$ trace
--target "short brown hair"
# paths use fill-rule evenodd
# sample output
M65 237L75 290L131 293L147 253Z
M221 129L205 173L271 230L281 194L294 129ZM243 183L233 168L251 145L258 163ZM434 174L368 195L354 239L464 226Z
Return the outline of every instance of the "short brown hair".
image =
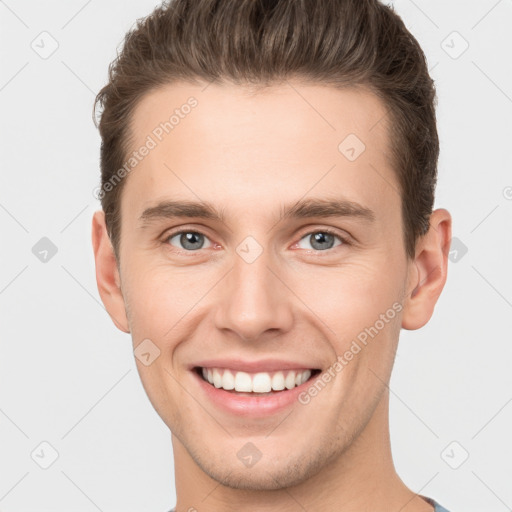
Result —
M409 258L414 258L417 239L428 231L436 184L439 147L435 111L437 101L434 83L429 75L425 56L420 46L391 6L382 5L378 0L170 0L157 7L150 15L139 20L125 36L121 52L109 67L109 82L99 91L94 102L93 117L102 139L100 154L101 170L101 204L105 213L107 229L118 261L120 238L120 202L124 179L114 186L106 187L126 161L131 138L130 123L134 109L144 95L160 86L177 81L188 81L192 83L230 81L235 84L265 86L292 78L340 88L354 86L366 87L382 100L389 117L387 121L393 164L400 187L404 247ZM99 124L96 119L96 107L103 107Z

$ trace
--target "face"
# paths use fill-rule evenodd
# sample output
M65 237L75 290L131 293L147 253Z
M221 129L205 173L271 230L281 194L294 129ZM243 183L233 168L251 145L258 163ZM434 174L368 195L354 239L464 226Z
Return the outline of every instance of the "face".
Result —
M404 299L416 274L404 251L399 185L390 163L386 110L376 97L366 90L347 89L342 91L319 85L282 85L255 92L239 86L174 84L148 94L137 107L133 119L133 151L147 143L149 134L156 143L126 178L121 200L121 232L119 281L124 312L118 314L117 323L131 333L134 347L150 347L147 365L136 360L142 383L155 409L193 462L206 474L227 486L250 489L268 489L301 483L351 448L370 422L384 421L383 408L379 408L391 371L404 311ZM172 128L162 132L161 126L176 109L180 109ZM203 367L213 380L213 385L203 379Z

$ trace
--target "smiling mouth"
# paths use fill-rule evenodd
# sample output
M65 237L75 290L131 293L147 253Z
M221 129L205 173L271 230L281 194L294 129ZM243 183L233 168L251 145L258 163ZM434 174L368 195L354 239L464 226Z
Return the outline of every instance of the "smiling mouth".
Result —
M202 379L213 387L234 393L253 396L263 395L263 396L290 390L305 383L319 374L321 370L315 369L279 370L280 371L251 373L220 368L215 368L195 367L194 370Z

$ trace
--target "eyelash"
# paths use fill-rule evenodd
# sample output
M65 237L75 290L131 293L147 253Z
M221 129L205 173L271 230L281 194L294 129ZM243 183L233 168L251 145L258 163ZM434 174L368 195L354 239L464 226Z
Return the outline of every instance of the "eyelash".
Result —
M310 231L305 233L300 236L299 241L309 235L310 236L317 233L326 233L334 236L342 242L341 244L332 248L321 251L322 250L306 249L302 249L309 252L318 253L318 257L322 253L331 253L338 247L345 245L349 246L352 245L348 238L342 236L334 230L327 228ZM162 243L172 248L173 252L180 254L186 253L188 255L193 255L200 252L200 249L195 251L191 251L178 249L170 245L169 240L170 239L177 235L188 233L198 234L203 236L208 239L209 239L208 235L200 231L191 229L182 229L180 230L168 233L164 236Z

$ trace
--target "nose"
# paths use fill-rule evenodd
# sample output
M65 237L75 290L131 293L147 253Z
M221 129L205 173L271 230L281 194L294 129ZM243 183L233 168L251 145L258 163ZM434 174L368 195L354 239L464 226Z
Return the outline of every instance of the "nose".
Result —
M291 299L292 293L287 287L283 279L276 270L270 267L270 261L264 251L255 261L249 263L235 253L234 266L224 279L221 285L222 293L215 316L216 327L220 330L229 330L245 341L256 341L277 333L287 331L292 327L293 317Z

